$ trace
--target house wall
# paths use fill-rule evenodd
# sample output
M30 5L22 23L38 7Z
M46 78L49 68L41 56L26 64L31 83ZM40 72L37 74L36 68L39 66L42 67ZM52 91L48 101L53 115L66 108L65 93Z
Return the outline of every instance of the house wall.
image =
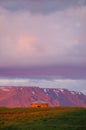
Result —
M39 108L37 107L41 108L45 108L48 107L48 104L31 104L31 107L34 108Z

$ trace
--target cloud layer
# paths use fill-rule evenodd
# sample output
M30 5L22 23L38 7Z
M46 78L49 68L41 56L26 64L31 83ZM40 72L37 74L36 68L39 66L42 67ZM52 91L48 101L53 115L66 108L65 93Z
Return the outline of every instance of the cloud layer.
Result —
M68 89L72 91L78 91L82 92L86 94L86 80L78 80L64 79L66 80L62 79L59 79L54 77L53 79L47 79L49 80L45 79L39 79L35 78L37 79L33 79L29 78L31 79L25 78L27 79L21 78L0 78L0 86L34 86L46 88L64 88Z
M80 7L85 6L86 4L86 0L3 0L5 1L1 0L0 1L0 5L8 10L14 11L23 10L27 10L32 13L37 14L37 13L41 14L45 14L43 15L48 14L54 12L63 10L73 7L75 8L79 6Z
M80 65L81 66L86 65L86 50L85 52L86 46L86 7L82 5L82 7L73 8L69 8L63 11L57 11L48 15L36 14L31 13L26 10L20 10L16 12L15 11L13 12L2 7L0 7L0 67L21 66L44 66L49 65L47 66L58 65L72 65L76 66Z
M25 79L23 78L18 79L16 78L11 79L9 78L0 78L0 86L4 85L8 86L13 85L31 86L50 87L63 88L67 88L71 90L76 90L81 91L85 93L86 91L86 0L27 0L0 0L0 75L6 75L4 76L13 75L26 75ZM43 78L39 78L42 74L47 75L58 75L58 78L53 78L47 79L47 77ZM27 75L39 75L38 79L29 79ZM9 69L12 68L13 72Z

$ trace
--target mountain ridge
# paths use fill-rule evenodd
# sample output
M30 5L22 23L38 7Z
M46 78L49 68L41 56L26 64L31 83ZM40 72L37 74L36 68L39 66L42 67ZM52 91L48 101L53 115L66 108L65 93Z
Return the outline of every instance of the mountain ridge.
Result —
M38 100L46 101L47 102L49 106L53 107L54 106L69 106L82 107L86 107L86 95L81 92L73 91L69 91L68 89L60 88L43 88L32 86L27 86L29 87L23 86L24 87L20 86L15 86L17 87L11 86L1 86L0 89L0 106L11 107L30 107L31 103Z

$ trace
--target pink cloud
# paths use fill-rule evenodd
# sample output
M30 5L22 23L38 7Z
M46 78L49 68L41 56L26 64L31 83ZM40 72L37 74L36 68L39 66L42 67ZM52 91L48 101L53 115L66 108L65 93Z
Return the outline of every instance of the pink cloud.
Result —
M83 48L86 48L85 42L86 40L86 30L85 32L86 26L86 7L82 7L72 8L62 11L58 11L50 14L49 15L33 14L27 11L22 11L12 12L7 10L0 7L0 58L0 67L13 66L34 66L41 65L39 66L45 65L43 66L50 65L66 65L70 64L75 65L86 64L86 54L85 49L83 52ZM83 56L84 53L84 58Z

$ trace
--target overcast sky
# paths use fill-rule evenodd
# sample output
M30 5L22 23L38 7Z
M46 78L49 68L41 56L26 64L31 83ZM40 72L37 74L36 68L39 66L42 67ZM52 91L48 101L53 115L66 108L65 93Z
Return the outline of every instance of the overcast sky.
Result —
M56 75L62 78L60 79L65 78L65 80L70 79L71 81L76 80L84 84L84 90L86 87L86 34L86 0L0 0L0 76L7 76L11 75L12 76L17 75L15 76L22 75ZM84 79L84 83L83 82Z

